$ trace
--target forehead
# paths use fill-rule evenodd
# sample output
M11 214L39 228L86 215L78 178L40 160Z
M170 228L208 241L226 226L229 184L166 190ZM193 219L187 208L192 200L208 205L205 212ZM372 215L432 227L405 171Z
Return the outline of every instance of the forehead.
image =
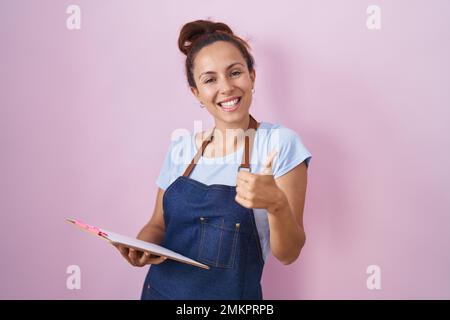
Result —
M226 69L231 63L235 62L239 62L246 66L245 60L242 55L238 48L232 44L228 42L222 41L218 41L210 45L206 46L199 51L195 59L194 68L194 73L199 73L207 71L220 71Z

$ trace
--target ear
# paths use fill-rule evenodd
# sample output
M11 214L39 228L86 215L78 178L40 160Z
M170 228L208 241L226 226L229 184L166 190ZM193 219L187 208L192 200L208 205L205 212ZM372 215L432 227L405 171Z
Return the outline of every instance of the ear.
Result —
M199 93L198 89L193 87L190 87L190 89L193 95L198 99Z
M254 68L253 70L250 74L250 77L252 81L253 84L253 86L256 78L256 72Z

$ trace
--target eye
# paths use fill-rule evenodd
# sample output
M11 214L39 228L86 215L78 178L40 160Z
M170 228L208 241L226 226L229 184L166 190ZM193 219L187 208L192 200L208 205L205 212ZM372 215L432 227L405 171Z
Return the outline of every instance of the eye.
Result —
M240 71L234 71L230 74L233 76L238 76L243 73ZM213 79L215 78L211 78L206 80L202 83L206 84L210 83L215 80Z

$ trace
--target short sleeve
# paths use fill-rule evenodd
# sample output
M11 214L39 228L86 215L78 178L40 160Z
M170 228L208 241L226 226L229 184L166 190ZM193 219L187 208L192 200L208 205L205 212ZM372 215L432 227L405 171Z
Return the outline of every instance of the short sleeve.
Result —
M192 154L191 135L184 135L172 139L168 150L166 154L158 177L156 181L157 186L164 190L166 190L171 183L176 180L176 178L182 174L182 170L186 168L192 158Z
M172 155L171 157L174 144L172 141L171 143L168 150L166 154L158 177L156 181L157 186L164 190L166 190L169 185L170 185L172 177L173 167L173 162L171 161Z
M304 161L308 168L312 157L311 153L307 150L298 134L294 131L285 127L275 128L276 133L271 136L271 150L276 149L278 152L273 162L272 169L274 177L275 179L285 174Z

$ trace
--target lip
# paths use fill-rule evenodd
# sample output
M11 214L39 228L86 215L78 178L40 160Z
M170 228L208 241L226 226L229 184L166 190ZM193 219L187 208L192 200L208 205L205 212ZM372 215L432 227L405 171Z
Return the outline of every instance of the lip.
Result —
M228 98L219 102L218 103L218 104L228 102L234 100L238 98L242 98L239 96L235 96Z
M242 101L242 98L240 97L238 97L239 101L237 104L232 107L224 107L219 105L219 107L222 111L227 112L232 112L239 108Z

